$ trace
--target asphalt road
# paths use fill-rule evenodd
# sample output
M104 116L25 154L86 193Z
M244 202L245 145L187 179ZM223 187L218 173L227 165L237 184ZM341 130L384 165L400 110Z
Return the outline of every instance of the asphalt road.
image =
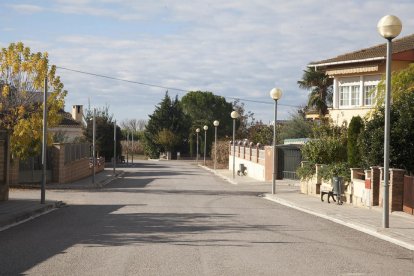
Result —
M48 199L64 200L69 205L0 233L0 275L26 274L31 275L368 275L414 275L413 252L329 221L294 210L263 199L259 195L269 188L262 185L232 185L207 171L185 162L160 162L140 161L136 168L127 170L123 178L117 180L100 190L78 191L60 190L47 192Z

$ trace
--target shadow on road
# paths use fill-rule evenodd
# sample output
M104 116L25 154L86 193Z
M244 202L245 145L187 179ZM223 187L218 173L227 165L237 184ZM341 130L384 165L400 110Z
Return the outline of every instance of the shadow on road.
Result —
M27 223L2 232L0 236L1 249L0 254L0 275L22 274L31 268L51 258L67 252L73 246L81 244L91 247L134 245L139 246L157 243L171 244L185 246L234 246L241 247L252 246L257 240L243 241L236 238L246 231L258 231L267 228L273 231L287 228L283 225L242 225L235 218L236 214L198 213L140 213L136 208L145 205L136 204L132 205L79 205L66 207ZM214 234L215 240L206 235L199 235L206 232ZM224 238L217 239L217 234ZM136 211L131 213L131 208Z

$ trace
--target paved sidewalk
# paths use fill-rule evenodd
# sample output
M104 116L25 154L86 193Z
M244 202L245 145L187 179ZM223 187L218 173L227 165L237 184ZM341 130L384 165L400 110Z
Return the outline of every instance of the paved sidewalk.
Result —
M65 203L58 201L48 201L44 204L40 204L40 191L39 194L39 199L34 200L33 198L26 198L19 193L19 189L15 189L11 188L9 195L9 200L4 202L0 202L0 231L7 229L13 226L54 210L55 209L61 207ZM109 168L95 175L95 183L92 183L92 177L88 177L72 183L64 184L46 184L46 190L67 189L96 189L104 186L116 178L122 176L123 172L122 170L117 170L115 176L113 174L113 170ZM39 189L38 185L35 189Z
M226 170L218 170L216 171L206 168L221 177L229 181L230 183L242 186L247 185L257 185L258 191L262 191L265 186L267 191L263 194L264 198L289 207L320 217L324 218L343 225L379 238L401 246L410 250L414 251L414 217L403 212L392 212L390 215L390 228L382 228L382 208L376 206L371 208L355 207L348 204L338 205L334 203L328 204L327 201L321 202L320 197L316 196L305 195L300 193L300 182L297 180L276 180L276 194L270 194L272 182L262 182L246 176L236 176L233 180L232 171Z

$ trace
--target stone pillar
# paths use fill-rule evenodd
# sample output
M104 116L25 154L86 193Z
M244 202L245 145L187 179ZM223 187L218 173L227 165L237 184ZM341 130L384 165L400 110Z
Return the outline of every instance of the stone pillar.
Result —
M273 146L265 146L265 181L271 181L273 178ZM276 179L279 179L277 164L276 164L275 168L276 172Z
M381 172L380 171L380 167L376 166L372 166L374 167L371 167L371 180L370 178L371 184L370 198L371 200L371 206L377 206L379 205L380 183Z
M249 155L248 160L251 161L252 161L252 154L253 142L251 142L249 143L249 147L250 151L249 149Z
M399 169L390 169L390 187L389 196L390 194L389 201L390 210L391 212L396 211L402 211L403 209L403 204L404 182L404 178L405 170Z
M384 182L384 169L383 167L379 167L380 172L379 187L379 206L382 207L383 207L383 200L384 186L383 188Z

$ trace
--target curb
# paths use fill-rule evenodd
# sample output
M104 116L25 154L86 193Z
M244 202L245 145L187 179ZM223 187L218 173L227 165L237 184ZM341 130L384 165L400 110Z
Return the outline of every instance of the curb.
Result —
M5 220L0 222L0 232L10 228L31 220L35 218L53 211L66 205L65 204L65 203L61 201L55 201L57 202L48 203L41 207L30 211L24 212L22 212L13 217L11 217Z
M343 220L319 213L306 208L300 207L286 200L278 198L272 197L268 194L264 194L262 197L266 199L297 210L319 217L320 217L345 226L364 233L389 242L400 246L412 251L414 251L414 245L389 236L378 232L378 230L361 225L357 223L347 222Z
M206 170L211 172L217 176L234 185L237 185L238 183L230 178L222 175L216 172L215 170L208 167L202 165L198 165L198 167L200 167Z
M119 171L119 172L114 175L116 176L112 176L101 181L97 183L97 187L101 188L112 182L114 180L120 177L123 177L125 173L124 171Z

